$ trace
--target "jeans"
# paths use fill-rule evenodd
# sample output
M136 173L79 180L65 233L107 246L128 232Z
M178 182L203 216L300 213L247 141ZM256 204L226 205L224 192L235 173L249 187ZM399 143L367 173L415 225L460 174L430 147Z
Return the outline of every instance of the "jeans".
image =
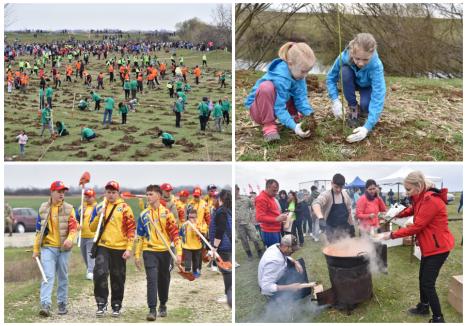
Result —
M442 316L440 304L435 285L439 272L447 258L450 252L445 252L447 253L443 253L431 256L423 257L421 259L419 275L420 298L420 302L423 303L429 304L431 308L433 316Z
M344 95L349 106L353 107L357 106L356 91L357 89L360 94L360 113L368 113L369 105L371 98L372 87L359 87L356 82L356 76L353 70L348 65L343 65L342 70L343 85L343 89Z
M215 126L217 131L220 132L222 131L221 125L222 121L222 117L216 117L215 120Z
M113 111L111 110L106 110L108 109L104 110L104 114L103 123L104 127L106 124L106 118L107 120L107 124L109 124L109 126L112 122L112 115Z
M80 247L82 256L84 261L87 268L87 272L89 273L93 273L95 263L95 259L90 257L92 245L93 245L93 238L81 238L81 242Z
M25 144L19 144L20 150L20 155L24 155L25 151Z
M271 247L269 246L273 245L277 243L280 243L281 239L281 233L279 232L268 232L262 231L261 236L266 248Z
M180 127L181 116L181 112L175 112L176 120L176 127Z
M40 295L40 300L42 305L51 305L52 301L52 295L55 279L55 275L57 274L58 285L57 290L57 302L67 304L68 298L68 264L71 251L60 251L60 248L50 247L41 247L41 261L44 271L48 283L41 282Z

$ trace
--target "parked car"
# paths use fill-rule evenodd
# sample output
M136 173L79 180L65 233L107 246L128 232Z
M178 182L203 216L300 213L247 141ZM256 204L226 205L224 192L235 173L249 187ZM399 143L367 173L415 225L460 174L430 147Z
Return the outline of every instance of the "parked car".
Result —
M455 198L455 195L451 193L448 193L447 196L447 201L449 205L451 203L454 202Z
M37 211L31 208L13 208L13 228L14 232L20 233L29 232L34 232L36 229L36 219L38 215ZM6 226L5 231L7 232Z

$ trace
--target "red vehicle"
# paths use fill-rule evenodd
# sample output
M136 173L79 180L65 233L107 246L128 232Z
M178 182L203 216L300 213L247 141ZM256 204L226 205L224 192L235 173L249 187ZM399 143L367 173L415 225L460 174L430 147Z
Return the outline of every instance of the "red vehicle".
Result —
M31 208L13 208L13 228L14 232L21 233L28 232L32 232L36 231L36 219L38 215L37 211ZM7 231L6 229L5 227L5 231Z

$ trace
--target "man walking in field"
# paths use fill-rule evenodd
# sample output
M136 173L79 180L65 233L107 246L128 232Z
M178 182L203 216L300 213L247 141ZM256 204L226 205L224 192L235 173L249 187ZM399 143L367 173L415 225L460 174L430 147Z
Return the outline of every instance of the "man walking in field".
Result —
M142 264L141 257L143 252L143 257L147 281L147 302L149 309L147 320L152 321L156 320L156 311L158 296L160 301L159 308L159 317L167 317L167 309L166 304L168 300L170 280L170 270L171 256L169 252L168 244L173 241L177 255L177 264L180 264L182 259L182 251L176 219L172 213L165 207L161 203L162 195L162 191L160 187L156 185L149 185L146 190L148 206L140 215L138 222L138 238L135 253L135 263L138 269L142 269Z
M100 232L98 236L95 265L93 273L94 279L94 294L97 305L96 317L103 317L107 309L107 305L109 292L108 283L108 278L110 273L112 317L119 317L121 312L126 275L126 260L130 258L134 242L135 232L135 221L131 207L120 197L120 185L115 181L109 181L105 187L105 200L97 205L92 214L90 225L91 232L97 232L99 222L101 219Z
M36 222L36 234L33 249L33 259L40 258L47 282L41 282L40 295L41 308L39 314L44 317L50 317L51 313L52 295L56 273L58 280L57 296L58 312L60 316L68 313L67 307L68 299L68 264L70 256L77 230L77 223L73 206L64 201L65 193L68 189L62 181L56 181L51 184L50 189L51 194L49 200L41 204Z

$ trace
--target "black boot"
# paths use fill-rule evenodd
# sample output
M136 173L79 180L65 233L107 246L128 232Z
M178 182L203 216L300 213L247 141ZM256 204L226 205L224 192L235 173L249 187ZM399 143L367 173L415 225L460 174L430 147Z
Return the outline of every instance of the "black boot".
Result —
M408 313L415 315L429 315L429 304L418 303L415 307L408 309Z
M444 317L442 316L433 316L429 321L429 323L445 323Z
M159 316L162 317L166 317L167 315L167 307L164 305L160 305L159 308Z
M146 318L148 322L149 321L155 321L157 316L156 309L157 308L150 308L150 310Z

